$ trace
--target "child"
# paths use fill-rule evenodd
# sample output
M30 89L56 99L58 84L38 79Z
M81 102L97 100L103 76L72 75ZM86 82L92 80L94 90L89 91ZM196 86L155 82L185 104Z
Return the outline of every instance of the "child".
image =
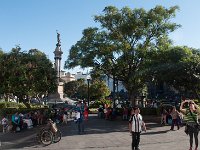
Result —
M67 119L68 117L67 112L64 112L63 117L63 123L67 124Z
M3 129L3 133L6 133L8 130L7 131L8 127L8 119L4 116L2 119L1 124L2 122Z

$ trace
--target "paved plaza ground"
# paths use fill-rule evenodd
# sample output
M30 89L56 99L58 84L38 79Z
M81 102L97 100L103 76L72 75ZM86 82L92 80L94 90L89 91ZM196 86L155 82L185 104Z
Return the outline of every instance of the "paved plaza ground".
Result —
M131 150L131 137L128 131L128 125L127 121L122 121L120 118L114 121L110 121L102 119L100 119L95 115L90 115L89 120L85 124L85 134L79 135L77 132L76 124L72 121L67 124L68 125L64 125L58 126L62 132L62 138L59 143L55 143L45 147L39 144L35 139L36 134L40 127L36 127L32 129L28 129L19 133L8 133L4 134L0 133L0 138L1 142L0 149L20 149L29 150L53 150L57 149L62 150ZM184 127L180 128L180 130L170 131L170 126L166 126L162 127L153 119L146 117L143 118L147 121L147 132L141 134L141 138L140 149L143 150L188 150L189 146L189 138L184 132Z

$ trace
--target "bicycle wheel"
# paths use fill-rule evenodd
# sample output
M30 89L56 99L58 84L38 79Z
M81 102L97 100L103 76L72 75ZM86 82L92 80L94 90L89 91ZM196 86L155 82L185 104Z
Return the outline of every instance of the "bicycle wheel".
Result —
M53 134L49 131L45 130L47 131L43 131L40 136L40 140L42 143L43 144L46 146L51 144L53 140Z
M36 135L36 141L40 143L41 143L41 135L45 130L43 127L41 130L40 129Z
M56 143L60 141L62 136L61 133L61 132L58 128L57 132L53 133L53 142Z

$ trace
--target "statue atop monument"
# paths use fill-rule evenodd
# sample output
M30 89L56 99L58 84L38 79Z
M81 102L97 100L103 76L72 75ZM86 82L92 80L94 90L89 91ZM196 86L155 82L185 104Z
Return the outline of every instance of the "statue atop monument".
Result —
M56 29L57 35L57 42L56 46L61 46L60 36L60 32L59 34L57 30Z

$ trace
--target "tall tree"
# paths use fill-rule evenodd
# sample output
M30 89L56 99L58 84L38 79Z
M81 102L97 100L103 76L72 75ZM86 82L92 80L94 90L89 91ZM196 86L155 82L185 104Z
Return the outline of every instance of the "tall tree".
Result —
M108 96L109 96L111 92L110 91L108 87L107 86L104 81L101 81L97 80L95 81L94 81L90 87L90 95L91 99L96 100L103 100Z
M196 97L200 98L199 96L200 88L200 51L196 49L187 47L185 46L175 46L177 47L172 47L163 51L160 51L155 54L152 58L150 69L154 78L154 82L163 82L168 83L166 84L173 87L176 89L181 93L185 95L185 94L189 93Z
M78 95L77 95L79 87L85 84L84 81L84 79L79 79L76 81L71 81L64 84L64 92L67 96L71 98L78 97Z
M76 44L71 47L69 55L67 60L65 64L65 68L72 68L79 65L84 68L85 67L93 67L103 71L103 73L115 79L122 81L127 91L129 96L129 100L133 102L133 106L135 103L135 98L143 87L146 81L146 76L139 74L145 68L145 64L147 53L153 49L158 49L158 45L165 39L169 40L168 39L168 34L173 31L180 26L170 21L171 18L175 17L175 12L178 8L177 6L171 7L168 9L161 6L157 6L154 8L147 11L142 8L138 9L132 9L125 7L120 10L113 6L108 6L103 10L103 14L95 16L94 20L100 24L101 28L93 28L89 27L83 31L83 37Z
M17 47L12 49L10 53L6 53L1 56L0 59L0 76L2 81L0 84L2 88L1 89L1 93L5 93L7 94L11 93L13 94L22 100L23 95L24 96L33 97L48 93L56 90L56 73L50 60L48 59L47 59L46 55L38 50L31 50L27 53L25 52L21 52L21 49L18 45Z
M4 58L4 53L2 49L0 49L0 61L1 63ZM4 79L3 74L0 74L0 83L3 83L4 81ZM0 93L3 94L3 91L4 89L1 85L0 87ZM1 64L0 66L0 70L3 70L4 68Z

